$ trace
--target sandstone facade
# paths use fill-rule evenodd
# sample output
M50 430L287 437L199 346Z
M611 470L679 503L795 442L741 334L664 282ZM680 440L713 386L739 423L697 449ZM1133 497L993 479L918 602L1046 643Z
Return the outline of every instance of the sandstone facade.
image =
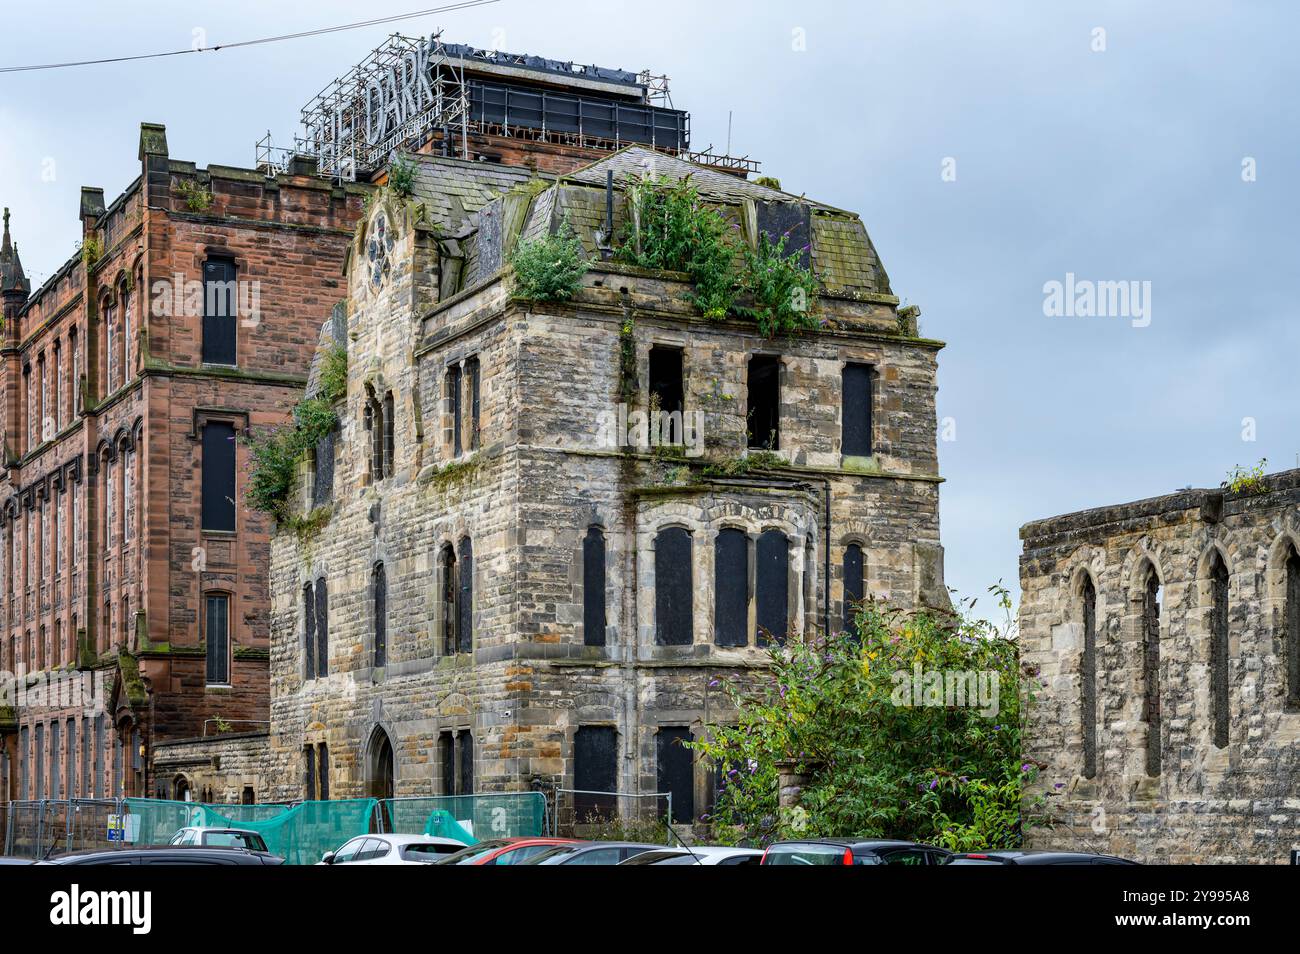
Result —
M1054 826L1029 829L1031 847L1101 850L1152 863L1285 863L1300 841L1300 636L1300 471L1288 471L1244 491L1196 490L1039 521L1022 527L1020 639L1024 664L1036 668L1044 686L1030 710L1024 758L1044 766L1033 795L1046 797Z
M0 686L64 686L64 692L0 699L0 799L165 794L184 779L155 778L148 768L155 743L203 735L205 723L265 723L268 700L269 614L269 520L242 500L249 451L240 438L251 428L280 424L303 391L320 324L343 295L341 266L367 187L333 187L301 168L279 176L218 166L202 169L169 156L164 127L144 123L140 139L140 176L107 206L101 189L81 190L82 248L33 294L5 223L0 389L4 466L0 488ZM230 520L219 528L204 516L204 443L215 424L228 427L233 490L222 494ZM214 268L238 285L234 310L219 328L229 354L213 354L217 328L207 296ZM224 606L225 637L214 669L203 614L211 599Z
M322 750L332 797L597 787L633 795L672 790L679 821L704 811L712 788L708 770L673 744L731 716L722 683L752 680L765 664L759 624L776 612L788 633L844 625L846 576L861 570L865 590L906 605L946 602L939 540L934 398L937 342L923 338L895 296L857 216L635 147L560 179L530 180L526 171L422 155L410 199L382 192L359 231L350 256L347 312L325 330L348 353L348 382L337 439L304 472L293 526L283 526L272 541L271 742L266 789L270 798L304 797L304 778L319 778ZM672 179L687 175L750 241L783 214L801 223L821 289L821 329L791 340L767 340L747 320L707 321L690 302L685 277L597 261L570 302L533 303L512 297L509 255L515 244L569 224L598 260L597 230L611 197L617 234L626 216L625 188L649 166ZM622 446L609 428L620 412L647 411L661 383L664 349L680 357L680 406L702 416L701 457L673 447ZM779 459L747 471L750 360L769 355L779 369ZM848 364L870 369L870 454L844 454L841 382ZM739 573L714 576L723 531L740 554Z

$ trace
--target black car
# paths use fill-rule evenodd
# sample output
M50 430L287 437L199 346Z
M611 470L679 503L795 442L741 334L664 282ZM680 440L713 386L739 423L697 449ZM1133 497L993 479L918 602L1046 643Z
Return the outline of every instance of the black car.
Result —
M621 842L588 842L569 845L561 845L526 860L521 864L530 865L616 865L640 853L655 850L663 846L649 844Z
M946 849L905 841L882 839L820 838L805 840L777 842L768 848L763 857L761 865L896 865L929 866L944 864L951 855Z
M68 865L175 865L183 866L258 865L279 865L284 863L284 858L270 853L231 847L148 846L132 848L82 851L50 857L42 863Z
M1114 856L1082 852L1008 850L957 854L950 857L946 863L950 865L1137 865L1137 862Z

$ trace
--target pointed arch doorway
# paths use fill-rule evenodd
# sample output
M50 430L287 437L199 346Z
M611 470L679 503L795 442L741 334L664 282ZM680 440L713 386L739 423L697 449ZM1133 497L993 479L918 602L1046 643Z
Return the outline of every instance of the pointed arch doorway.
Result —
M376 727L372 734L369 749L367 780L367 794L371 797L379 799L390 799L394 797L394 755L391 741L382 727Z

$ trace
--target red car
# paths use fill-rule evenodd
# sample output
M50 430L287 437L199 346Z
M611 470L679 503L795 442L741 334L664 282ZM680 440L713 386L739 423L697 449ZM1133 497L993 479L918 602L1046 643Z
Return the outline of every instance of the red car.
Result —
M439 860L435 864L464 865L511 865L520 864L539 854L557 846L579 843L573 839L542 837L516 837L483 841Z

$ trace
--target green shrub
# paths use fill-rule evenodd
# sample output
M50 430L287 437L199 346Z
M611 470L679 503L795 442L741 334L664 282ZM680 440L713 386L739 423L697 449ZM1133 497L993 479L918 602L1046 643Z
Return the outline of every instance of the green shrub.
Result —
M732 230L720 212L704 204L688 176L674 182L663 178L641 180L630 189L630 199L637 213L625 222L618 254L620 260L639 267L688 273L693 284L692 301L708 318L723 319L732 311L736 290L733 243L727 238Z
M560 301L570 299L581 286L581 280L589 265L580 241L566 225L556 233L518 243L511 257L515 275L515 292L518 296L536 301Z
M1253 495L1261 494L1267 492L1267 483L1265 479L1265 473L1267 461L1265 457L1254 468L1244 468L1240 465L1234 466L1221 486L1234 493Z
M388 184L394 194L402 198L408 198L413 195L417 171L418 167L414 161L406 157L399 155L391 163L388 176Z
M320 396L331 404L346 394L348 358L346 347L335 346L326 351L322 359L320 375Z
M314 396L300 401L293 409L291 422L278 427L266 428L248 440L252 462L245 496L250 506L275 517L278 523L288 518L287 505L296 480L298 462L307 451L312 449L338 425L338 417L333 408L334 401L346 394L347 370L347 351L342 347L334 347L325 354L322 362L320 391Z
M969 605L958 616L927 611L904 613L868 599L856 617L860 637L850 633L797 637L770 649L771 680L754 692L723 684L738 715L737 724L711 726L706 738L690 746L719 767L720 784L711 820L717 838L764 843L782 837L848 836L891 837L928 842L956 849L1011 848L1020 844L1022 825L1036 820L1022 803L1022 786L1036 775L1037 767L1023 762L1020 751L1022 698L1033 699L1019 665L1016 642L987 622L969 617ZM982 673L997 686L997 706L907 703L917 665L926 673ZM809 778L793 811L778 809L778 762L791 761ZM1005 611L1011 607L1006 591L996 586Z
M817 281L810 269L802 266L796 256L787 254L785 248L789 235L783 235L773 244L765 233L760 233L756 249L744 248L744 266L739 283L742 291L752 299L752 305L738 310L755 320L761 333L771 338L817 329L819 322L813 311L817 296Z

